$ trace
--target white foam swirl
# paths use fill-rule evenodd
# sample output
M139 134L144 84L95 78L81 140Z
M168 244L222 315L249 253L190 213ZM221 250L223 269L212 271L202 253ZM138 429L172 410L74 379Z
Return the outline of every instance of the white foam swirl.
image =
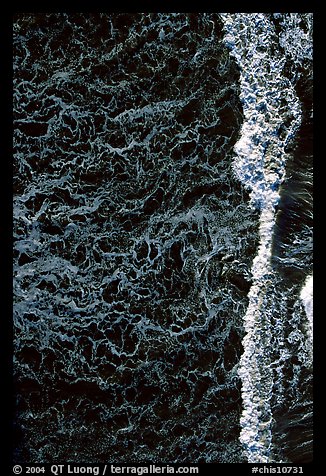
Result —
M251 204L261 209L260 228L260 244L252 268L253 283L249 293L249 304L244 318L245 336L243 340L244 351L240 361L239 372L242 382L243 411L240 422L241 426L240 440L249 463L272 462L272 419L271 402L273 383L273 373L271 364L272 308L267 304L273 275L273 270L270 264L273 232L275 221L275 209L279 199L279 187L285 175L286 147L298 128L301 120L300 104L291 81L282 75L286 58L278 46L278 38L273 24L266 14L240 14L220 14L224 23L225 36L224 40L231 50L231 54L236 58L240 71L241 100L243 104L244 122L241 131L241 135L235 147L236 157L233 164L235 174L250 191ZM289 35L287 37L297 41L296 37Z
M307 331L309 343L309 347L312 355L313 338L313 275L308 276L302 289L300 295L300 297L304 306L307 318Z

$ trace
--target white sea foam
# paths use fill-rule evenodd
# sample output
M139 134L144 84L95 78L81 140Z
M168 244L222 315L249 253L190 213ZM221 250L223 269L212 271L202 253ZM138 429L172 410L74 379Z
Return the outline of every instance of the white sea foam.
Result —
M307 331L310 347L312 352L313 336L313 275L308 276L302 289L300 295L300 297L304 306L307 317Z
M253 283L249 293L249 304L244 318L245 336L243 340L244 351L240 361L239 372L242 382L243 411L240 422L241 426L240 440L249 463L272 462L272 414L270 402L272 397L273 377L270 354L272 330L271 326L272 310L266 303L267 296L271 291L273 272L270 262L272 247L272 239L275 220L275 208L279 200L278 189L284 178L286 157L285 148L295 133L301 121L300 104L291 81L282 75L286 57L279 52L273 53L277 36L273 25L266 15L258 13L242 14L221 14L224 25L225 34L224 41L229 47L239 66L241 91L240 96L243 106L244 121L241 131L241 135L234 149L237 155L233 164L234 172L249 191L252 205L261 209L260 228L260 242L257 255L254 260L252 269ZM300 37L283 34L282 38L300 42ZM284 122L287 117L288 126L284 129ZM295 48L302 54L303 48ZM293 13L292 25L296 18ZM291 51L291 45L286 46Z

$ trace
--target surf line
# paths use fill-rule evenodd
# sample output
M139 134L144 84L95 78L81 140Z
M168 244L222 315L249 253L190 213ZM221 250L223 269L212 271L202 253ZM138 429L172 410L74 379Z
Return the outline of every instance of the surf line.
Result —
M313 356L313 276L312 274L307 277L304 285L302 289L300 294L300 298L304 307L307 318L307 323L308 349L311 362L312 364Z
M223 24L225 44L229 47L231 55L236 59L240 72L240 97L243 107L244 119L239 138L234 148L236 156L233 162L233 171L250 193L251 206L260 209L260 220L259 231L260 241L257 254L253 261L252 272L252 285L248 295L249 302L244 319L245 336L242 343L244 350L239 363L238 373L242 382L243 411L240 420L241 429L240 438L246 459L250 463L273 462L272 433L273 417L271 407L271 400L273 389L273 376L271 350L273 330L271 324L272 308L269 300L273 282L273 270L271 265L272 241L277 205L279 201L279 187L285 176L286 146L293 137L301 122L301 114L300 103L291 81L282 74L286 59L284 51L280 48L277 34L271 20L263 13L220 14Z

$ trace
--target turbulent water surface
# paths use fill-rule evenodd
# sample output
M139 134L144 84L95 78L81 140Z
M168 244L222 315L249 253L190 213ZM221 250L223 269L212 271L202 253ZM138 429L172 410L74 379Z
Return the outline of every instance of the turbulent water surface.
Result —
M243 103L244 117L240 138L235 147L237 158L234 164L235 173L245 186L249 188L252 204L261 210L259 233L260 243L252 268L253 282L249 294L249 303L244 319L246 334L243 340L244 352L240 360L239 374L242 380L243 411L241 418L241 432L240 437L249 463L274 461L276 448L273 442L274 411L273 398L279 404L283 403L285 397L283 392L284 366L293 349L289 352L284 348L287 324L284 312L278 312L275 302L286 300L288 291L284 289L272 261L274 254L273 244L276 214L280 201L280 186L284 181L289 147L300 126L302 116L300 103L293 77L284 71L287 59L291 64L293 72L299 75L303 60L312 60L312 47L310 39L311 15L301 16L297 14L280 15L276 14L271 18L263 14L223 14L226 34L225 39L241 69L241 98ZM307 349L300 354L302 367L309 367L311 351L311 323L310 294L311 286L309 280L300 293L306 311L308 322L306 332L300 334L297 321L290 328L290 343L307 341ZM292 35L297 40L289 44L285 39ZM302 245L298 236L297 249L301 249ZM305 189L309 208L309 190ZM293 266L299 266L293 257ZM282 241L282 229L278 241ZM307 28L302 29L304 20Z
M19 14L14 21L14 270L15 379L16 405L14 458L16 462L271 462L307 462L312 460L312 244L312 14L122 13L83 14Z

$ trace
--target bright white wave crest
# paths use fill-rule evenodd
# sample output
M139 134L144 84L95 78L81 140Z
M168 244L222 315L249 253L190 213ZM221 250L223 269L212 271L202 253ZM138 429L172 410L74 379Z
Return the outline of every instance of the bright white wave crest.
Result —
M308 276L302 289L300 295L300 297L304 306L307 318L307 331L311 352L312 354L313 334L313 275Z
M240 421L241 427L240 440L243 446L245 455L249 463L263 463L272 461L272 414L270 402L272 397L273 377L270 354L272 330L271 326L272 308L266 304L269 287L272 281L273 271L270 263L276 207L279 200L279 187L284 178L286 157L285 148L299 127L301 120L301 110L299 101L291 81L282 75L286 58L278 48L275 55L273 49L279 41L273 24L267 16L261 13L241 14L220 14L224 24L225 35L224 40L238 64L240 71L240 96L243 106L244 120L241 131L241 135L234 149L237 155L233 163L233 168L236 175L250 192L251 204L261 210L260 227L260 244L252 268L253 283L249 293L249 304L244 318L245 336L243 340L244 351L239 364L239 375L242 381L243 412ZM284 19L281 40L293 41L286 46L289 51L296 50L302 52L306 45L293 45L304 41L300 36L286 33L287 23ZM289 29L298 24L300 19L298 14L290 14ZM288 126L284 127L286 118Z

